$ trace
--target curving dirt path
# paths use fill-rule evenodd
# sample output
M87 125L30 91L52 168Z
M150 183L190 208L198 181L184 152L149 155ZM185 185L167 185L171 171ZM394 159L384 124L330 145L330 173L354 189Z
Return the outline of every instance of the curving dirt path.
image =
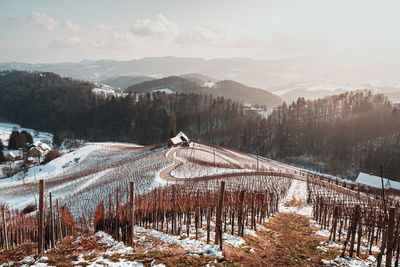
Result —
M169 181L178 181L181 179L171 176L171 172L179 167L183 165L183 162L175 157L174 155L175 153L178 149L176 148L172 148L166 153L166 157L169 159L174 162L174 164L166 167L160 171L160 175L159 173L160 178Z
M159 178L169 181L179 182L186 181L201 181L208 180L225 178L229 177L246 176L252 176L256 175L271 176L285 177L298 179L303 181L307 181L306 176L294 175L290 173L280 172L267 171L263 171L255 172L257 171L245 172L240 172L219 174L215 175L195 177L189 178L178 178L171 176L171 172L184 164L182 161L175 157L175 153L179 148L171 148L166 154L167 158L174 162L174 164L167 167L160 171Z
M286 165L280 165L276 162L273 164L280 168L280 172L274 171L257 171L228 173L213 175L196 177L186 178L178 178L171 176L171 172L184 164L183 162L175 157L175 152L179 149L183 149L178 147L176 148L171 148L166 154L167 158L174 162L173 164L161 170L159 175L161 179L168 181L179 182L189 182L202 181L226 178L232 177L247 176L251 177L257 175L275 177L283 177L290 178L302 181L307 182L309 173L295 167ZM326 178L321 177L311 174L320 184L324 184L329 187L340 192L355 196L363 199L368 202L369 201L377 201L367 196L363 196L352 190L348 188L340 186L326 180Z

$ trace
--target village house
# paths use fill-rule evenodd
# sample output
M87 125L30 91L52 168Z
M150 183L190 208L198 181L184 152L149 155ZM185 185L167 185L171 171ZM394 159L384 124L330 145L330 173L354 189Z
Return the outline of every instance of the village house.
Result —
M40 142L35 142L35 143L31 145L29 149L28 156L37 158L46 156L50 151L51 149L47 144Z
M3 154L4 156L7 161L11 161L22 160L24 156L22 150L9 150L7 151L3 151Z
M170 147L185 146L189 146L190 141L188 137L183 132L179 132L175 137L171 138L168 142L168 146Z

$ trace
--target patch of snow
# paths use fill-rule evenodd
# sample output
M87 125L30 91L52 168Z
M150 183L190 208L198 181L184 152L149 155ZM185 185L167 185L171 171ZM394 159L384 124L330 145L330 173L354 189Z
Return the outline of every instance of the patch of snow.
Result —
M207 87L210 88L214 87L215 83L213 82L205 82L203 85L203 87Z
M307 182L298 180L294 178L285 198L279 202L279 212L297 213L298 214L310 217L312 216L312 206L308 205L306 205L307 196L308 192L307 187ZM303 203L303 207L296 207L286 206L289 202L294 199Z
M161 240L166 243L175 244L179 245L184 249L196 253L203 253L204 255L211 256L222 257L222 253L219 247L213 244L206 244L198 240L187 238L181 239L181 236L171 236L157 231L152 229L147 229L140 227L134 227L137 232L145 233Z
M273 113L274 109L268 109L266 110L261 110L257 111L260 115L266 119Z
M282 96L294 90L292 89L284 89L282 90L281 90L273 92L272 93L278 96Z
M100 244L105 244L108 248L106 254L111 255L118 253L116 254L132 254L134 249L130 247L126 247L123 242L119 242L113 239L112 236L104 232L101 231L94 234L101 239L97 242Z
M168 94L174 94L176 93L172 90L168 88L163 88L161 89L157 89L152 91L155 92L162 92Z
M334 266L339 266L358 267L370 267L375 266L377 265L377 261L375 257L371 255L369 255L366 259L352 258L341 258L339 257L335 259L330 261L328 260L322 260L323 263L327 265ZM383 262L382 266L385 266L384 260L381 262ZM392 266L394 266L394 259L393 262Z
M318 235L325 237L329 237L330 235L330 231L329 231L325 229L323 229L316 231L315 234Z

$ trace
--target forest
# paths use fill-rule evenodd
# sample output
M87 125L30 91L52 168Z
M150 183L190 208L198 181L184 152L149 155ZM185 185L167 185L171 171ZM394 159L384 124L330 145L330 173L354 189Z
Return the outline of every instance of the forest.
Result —
M182 130L195 140L233 148L321 171L352 178L360 170L370 173L379 174L379 165L383 163L385 176L400 181L400 116L399 107L390 103L385 96L367 91L355 91L311 101L300 98L295 102L278 106L268 118L261 116L254 110L244 109L240 103L225 98L191 93L187 94L143 93L132 93L125 97L99 97L90 92L94 85L89 82L75 80L61 77L52 73L35 73L16 71L0 72L0 120L21 124L21 126L59 134L66 131L73 134L75 138L91 141L109 141L132 142L143 144L159 143L168 139L171 113L175 113L178 132Z

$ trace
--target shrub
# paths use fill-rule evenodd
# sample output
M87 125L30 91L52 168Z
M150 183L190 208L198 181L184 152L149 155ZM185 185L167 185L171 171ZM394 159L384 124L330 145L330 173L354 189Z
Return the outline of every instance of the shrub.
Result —
M54 150L48 151L50 152L46 154L45 158L41 164L43 165L46 164L51 161L61 156L61 153L56 149L52 149Z

